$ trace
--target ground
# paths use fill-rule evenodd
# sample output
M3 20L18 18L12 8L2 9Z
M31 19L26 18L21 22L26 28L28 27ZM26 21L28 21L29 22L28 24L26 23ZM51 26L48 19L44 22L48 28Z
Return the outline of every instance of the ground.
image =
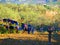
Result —
M0 45L48 45L48 32L42 32L44 33L38 32L33 33L35 34L28 34L25 32L26 33L21 34L23 33L16 34L18 33L10 34L0 34ZM59 31L56 39L55 35L54 37L52 33L52 45L60 45L60 32Z

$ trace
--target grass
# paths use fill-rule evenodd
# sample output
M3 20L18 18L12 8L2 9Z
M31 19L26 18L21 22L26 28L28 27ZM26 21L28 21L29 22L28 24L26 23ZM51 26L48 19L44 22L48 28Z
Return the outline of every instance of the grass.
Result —
M13 34L14 33L10 34L0 34L0 45L48 45L48 33L46 32L42 34L40 32L36 32L33 34L27 34L27 32L26 32L22 34L22 32L18 33L20 34L15 33ZM59 34L58 39L55 39L55 36L54 38L52 34L52 45L59 45L60 43L59 44L60 40L60 33L59 35L60 32L58 32L58 36Z

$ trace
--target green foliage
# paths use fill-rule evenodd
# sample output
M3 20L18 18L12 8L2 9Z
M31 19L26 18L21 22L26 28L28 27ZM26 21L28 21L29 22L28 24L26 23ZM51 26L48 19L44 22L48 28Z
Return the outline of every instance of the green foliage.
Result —
M3 27L0 26L0 33L2 34L7 32L7 30Z
M42 23L44 23L44 24L50 24L50 23L54 23L55 22L55 20L58 20L59 22L60 16L59 15L60 15L60 8L58 6L53 6L53 7L52 6L47 6L47 5L35 5L35 4L27 4L26 6L25 4L20 4L20 5L17 5L17 4L5 4L4 6L3 4L0 4L0 18L10 18L10 19L17 20L19 23L21 23L21 18L24 18L24 20L23 21L24 23L29 23L32 22L32 24L36 25L35 24L38 25ZM54 12L54 11L57 12L57 14L53 14L54 15L54 18L53 19L50 19L50 17L47 18L47 16L46 16L46 11L52 12L51 11ZM53 20L54 19L54 20Z
M51 6L45 5L41 5L35 4L37 5L33 4L26 4L28 5L22 4L19 5L15 4L0 4L0 20L4 18L7 18L18 21L20 23L23 22L28 24L29 23L30 23L35 26L37 27L35 28L39 28L40 24L46 24L47 25L52 24L58 22L56 23L60 22L60 9L58 5L55 6L54 4L54 6L50 5ZM8 33L8 32L4 27L0 27L0 33ZM16 33L16 31L14 30L11 32ZM22 21L20 20L23 19ZM2 25L1 21L0 22ZM21 24L19 24L19 25L20 25Z
M3 5L0 5L0 18L9 18L15 20L16 20L20 19L20 15L19 17L18 12L15 12L11 9Z

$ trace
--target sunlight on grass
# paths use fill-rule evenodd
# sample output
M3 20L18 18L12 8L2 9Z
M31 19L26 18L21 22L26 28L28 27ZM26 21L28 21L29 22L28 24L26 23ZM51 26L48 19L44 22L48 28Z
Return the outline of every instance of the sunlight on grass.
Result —
M29 40L37 40L44 41L48 41L48 37L47 32L43 33L47 35L42 35L38 32L35 32L35 34L29 34L26 32L22 34L21 33L17 34L18 33L12 34L0 34L0 39L11 38L16 39ZM56 40L52 39L52 42L56 42Z

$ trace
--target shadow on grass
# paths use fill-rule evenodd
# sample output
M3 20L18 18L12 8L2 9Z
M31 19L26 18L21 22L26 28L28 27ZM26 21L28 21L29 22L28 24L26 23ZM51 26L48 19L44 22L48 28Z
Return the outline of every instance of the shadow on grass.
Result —
M45 41L33 40L27 40L17 39L7 38L5 39L0 39L0 45L48 45L48 43L49 42ZM52 45L58 45L56 41L56 43L52 42Z
M55 45L60 45L60 34L54 34L56 35L52 35L52 39L56 40L57 42L57 44Z

